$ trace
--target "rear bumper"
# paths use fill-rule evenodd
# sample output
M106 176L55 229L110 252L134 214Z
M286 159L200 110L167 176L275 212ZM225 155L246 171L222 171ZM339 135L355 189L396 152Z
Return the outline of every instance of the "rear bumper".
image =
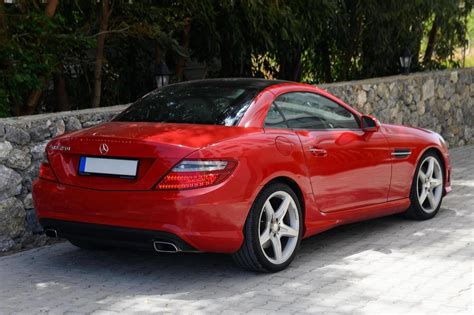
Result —
M51 229L56 231L58 237L62 238L93 242L116 247L131 248L143 250L154 250L154 242L158 241L170 243L174 244L179 251L192 252L197 250L175 235L170 233L158 231L139 229L128 228L104 225L67 221L52 219L40 219L40 223L44 229Z
M233 253L239 249L243 240L242 231L251 202L235 195L235 188L232 193L223 185L210 188L176 192L172 191L101 191L77 187L38 179L33 186L33 197L38 218L44 228L55 223L58 227L58 236L99 240L105 237L124 245L128 242L135 244L142 242L145 247L150 247L152 240L165 237L179 241L184 247L203 252Z

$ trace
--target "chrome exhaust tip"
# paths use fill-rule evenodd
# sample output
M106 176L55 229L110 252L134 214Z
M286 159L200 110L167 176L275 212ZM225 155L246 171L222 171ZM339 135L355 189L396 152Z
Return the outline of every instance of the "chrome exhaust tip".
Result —
M44 231L46 236L53 238L58 238L58 234L56 229L45 229Z
M181 251L176 245L170 242L160 241L154 241L153 244L154 249L156 252L165 253L176 253Z

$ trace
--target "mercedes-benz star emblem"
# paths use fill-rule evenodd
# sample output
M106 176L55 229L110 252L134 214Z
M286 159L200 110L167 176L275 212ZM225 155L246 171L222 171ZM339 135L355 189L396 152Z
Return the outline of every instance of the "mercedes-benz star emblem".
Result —
M99 150L102 155L104 155L108 153L109 149L108 145L104 143L100 145Z

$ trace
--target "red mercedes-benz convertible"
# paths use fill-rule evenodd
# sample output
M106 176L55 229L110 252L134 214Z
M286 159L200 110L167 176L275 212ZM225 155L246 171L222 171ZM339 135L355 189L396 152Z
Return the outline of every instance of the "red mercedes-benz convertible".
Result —
M428 130L379 123L374 117L361 114L337 98L313 86L289 82L254 79L220 79L195 81L171 85L155 90L137 101L109 122L57 137L48 144L38 180L34 183L33 192L38 218L48 236L65 238L80 248L131 247L155 250L159 252L208 252L231 253L238 264L247 269L273 272L285 269L293 259L302 239L342 224L398 213L420 220L432 218L439 210L443 196L451 190L449 157L446 145L441 136Z

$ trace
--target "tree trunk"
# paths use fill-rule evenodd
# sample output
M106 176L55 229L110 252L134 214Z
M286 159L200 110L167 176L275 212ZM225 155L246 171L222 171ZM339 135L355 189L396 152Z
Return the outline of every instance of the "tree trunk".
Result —
M184 22L183 40L182 44L185 52L188 53L189 45L189 35L191 28L191 20L190 18L186 18ZM186 56L180 56L176 66L176 77L178 82L182 81L186 60Z
M331 58L328 45L327 39L323 39L321 43L320 49L321 55L322 65L322 69L324 81L325 83L329 83L333 81L331 70Z
M66 81L64 75L64 65L61 63L58 68L58 72L54 75L54 87L56 96L57 110L60 111L66 111L71 109L71 108L67 91Z
M229 35L225 31L223 35L222 33L222 41L220 44L220 49L221 65L220 76L223 77L231 77L234 71L233 72L234 67L232 57L232 50Z
M278 70L277 79L281 80L285 80L286 78L287 68L287 64L286 59L281 56L277 59L278 61Z
M437 14L434 20L431 29L429 33L427 46L425 52L424 58L423 59L423 63L426 64L430 62L435 48L437 36L439 22L439 18Z
M280 53L278 58L279 70L278 75L278 79L293 81L300 81L301 77L301 48L294 48L294 53L288 54L284 53Z
M26 105L26 107L23 112L25 114L32 114L35 112L42 94L44 85L46 85L47 81L47 79L42 76L38 79L42 82L41 88L35 89L37 90L32 91L28 98ZM45 9L45 15L50 18L53 18L55 14L57 7L59 3L59 0L49 0L47 5Z
M412 26L412 32L417 35L415 35L413 42L412 54L415 58L412 58L411 67L412 71L420 71L420 63L421 61L419 59L421 47L423 36L423 25L418 23L413 23Z
M156 44L155 55L155 66L153 74L153 87L156 88L158 87L158 83L156 77L156 72L162 60L162 51L161 47L159 43ZM163 55L163 59L165 59L164 57Z
M37 89L30 93L27 101L26 106L22 113L24 115L29 115L34 114L42 94L42 89ZM40 78L43 83L44 79L45 78Z
M100 106L101 97L102 75L102 69L104 57L104 50L105 44L106 34L108 27L108 22L110 15L111 9L110 11L109 0L102 0L102 13L100 23L100 32L98 38L95 60L94 83L94 89L92 102L91 107L96 108Z
M55 14L57 7L59 3L59 0L49 0L45 9L45 15L50 18L52 18Z
M361 25L357 10L357 2L346 1L347 11L349 15L349 27L346 28L349 32L346 39L348 42L344 53L343 62L342 77L339 79L345 80L349 79L352 66L352 60L354 56L356 56L357 49L357 45L359 41L359 37Z
M301 80L301 74L302 70L301 63L301 54L299 54L296 60L295 59L293 74L292 80L298 82Z
M8 38L7 25L6 17L4 7L4 1L0 1L0 47L6 46L9 42ZM7 73L11 68L11 61L9 58L5 58L0 65L0 72ZM12 109L15 116L20 114L20 106L19 102L8 94L9 102L15 106ZM8 80L4 80L5 87L9 90L9 84Z
M4 8L4 1L0 1L0 44L3 45L7 42L7 26Z

